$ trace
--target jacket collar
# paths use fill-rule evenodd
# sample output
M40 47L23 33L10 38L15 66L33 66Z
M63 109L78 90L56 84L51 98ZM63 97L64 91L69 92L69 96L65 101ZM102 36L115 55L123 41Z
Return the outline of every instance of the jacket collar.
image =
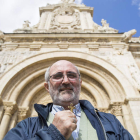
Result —
M34 107L39 116L40 116L45 120L46 120L49 114L49 112L51 112L53 104L54 103L50 103L46 105L38 104L34 104ZM89 101L85 100L79 100L82 110L83 109L91 110L89 111L93 114L94 111L95 113L94 108Z

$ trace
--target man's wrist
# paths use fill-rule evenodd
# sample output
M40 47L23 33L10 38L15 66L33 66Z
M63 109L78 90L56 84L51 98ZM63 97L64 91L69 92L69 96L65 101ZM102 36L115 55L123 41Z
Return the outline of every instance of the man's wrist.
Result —
M63 136L57 128L52 124L50 124L50 126L48 128L48 132L53 134L52 137L53 139L60 140L65 140L64 136Z

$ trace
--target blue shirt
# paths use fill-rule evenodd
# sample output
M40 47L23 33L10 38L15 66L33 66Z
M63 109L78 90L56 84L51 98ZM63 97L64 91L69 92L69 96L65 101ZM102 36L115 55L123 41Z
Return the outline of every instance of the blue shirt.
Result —
M73 139L76 140L78 139L79 129L80 125L81 111L80 103L79 103L76 105L75 106L76 109L73 110L74 115L75 114L78 121L77 122L77 126L76 130L73 131L72 134ZM61 111L65 110L64 109L62 106L54 105L53 105L51 113L54 115L58 112Z

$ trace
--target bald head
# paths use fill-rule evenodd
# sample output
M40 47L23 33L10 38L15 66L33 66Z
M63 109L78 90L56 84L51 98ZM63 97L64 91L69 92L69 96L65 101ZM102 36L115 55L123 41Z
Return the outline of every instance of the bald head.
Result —
M52 63L52 67L51 65L46 71L45 76L45 81L48 82L49 80L49 76L53 74L56 73L54 72L58 70L55 68L61 67L62 68L63 66L63 70L64 69L68 67L72 67L75 71L76 69L76 71L80 77L80 72L77 66L76 66L72 63L70 61L64 60L60 60L58 61L53 64ZM52 72L53 70L53 73Z

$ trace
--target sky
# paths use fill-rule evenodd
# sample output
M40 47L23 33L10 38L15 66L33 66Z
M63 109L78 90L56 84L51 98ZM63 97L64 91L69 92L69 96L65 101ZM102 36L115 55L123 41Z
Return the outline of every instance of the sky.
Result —
M104 19L109 23L110 27L119 30L120 33L130 31L128 30L137 29L137 33L132 37L139 37L140 35L140 0L78 0L74 1L78 4L84 3L86 6L93 7L94 7L94 10L93 21L98 24L101 25L101 20ZM47 3L51 4L55 4L60 2L62 0L0 0L0 30L6 33L12 33L15 29L22 28L22 26L25 20L29 20L31 22L30 26L37 24L40 18L39 11L39 7L43 7L47 5Z

